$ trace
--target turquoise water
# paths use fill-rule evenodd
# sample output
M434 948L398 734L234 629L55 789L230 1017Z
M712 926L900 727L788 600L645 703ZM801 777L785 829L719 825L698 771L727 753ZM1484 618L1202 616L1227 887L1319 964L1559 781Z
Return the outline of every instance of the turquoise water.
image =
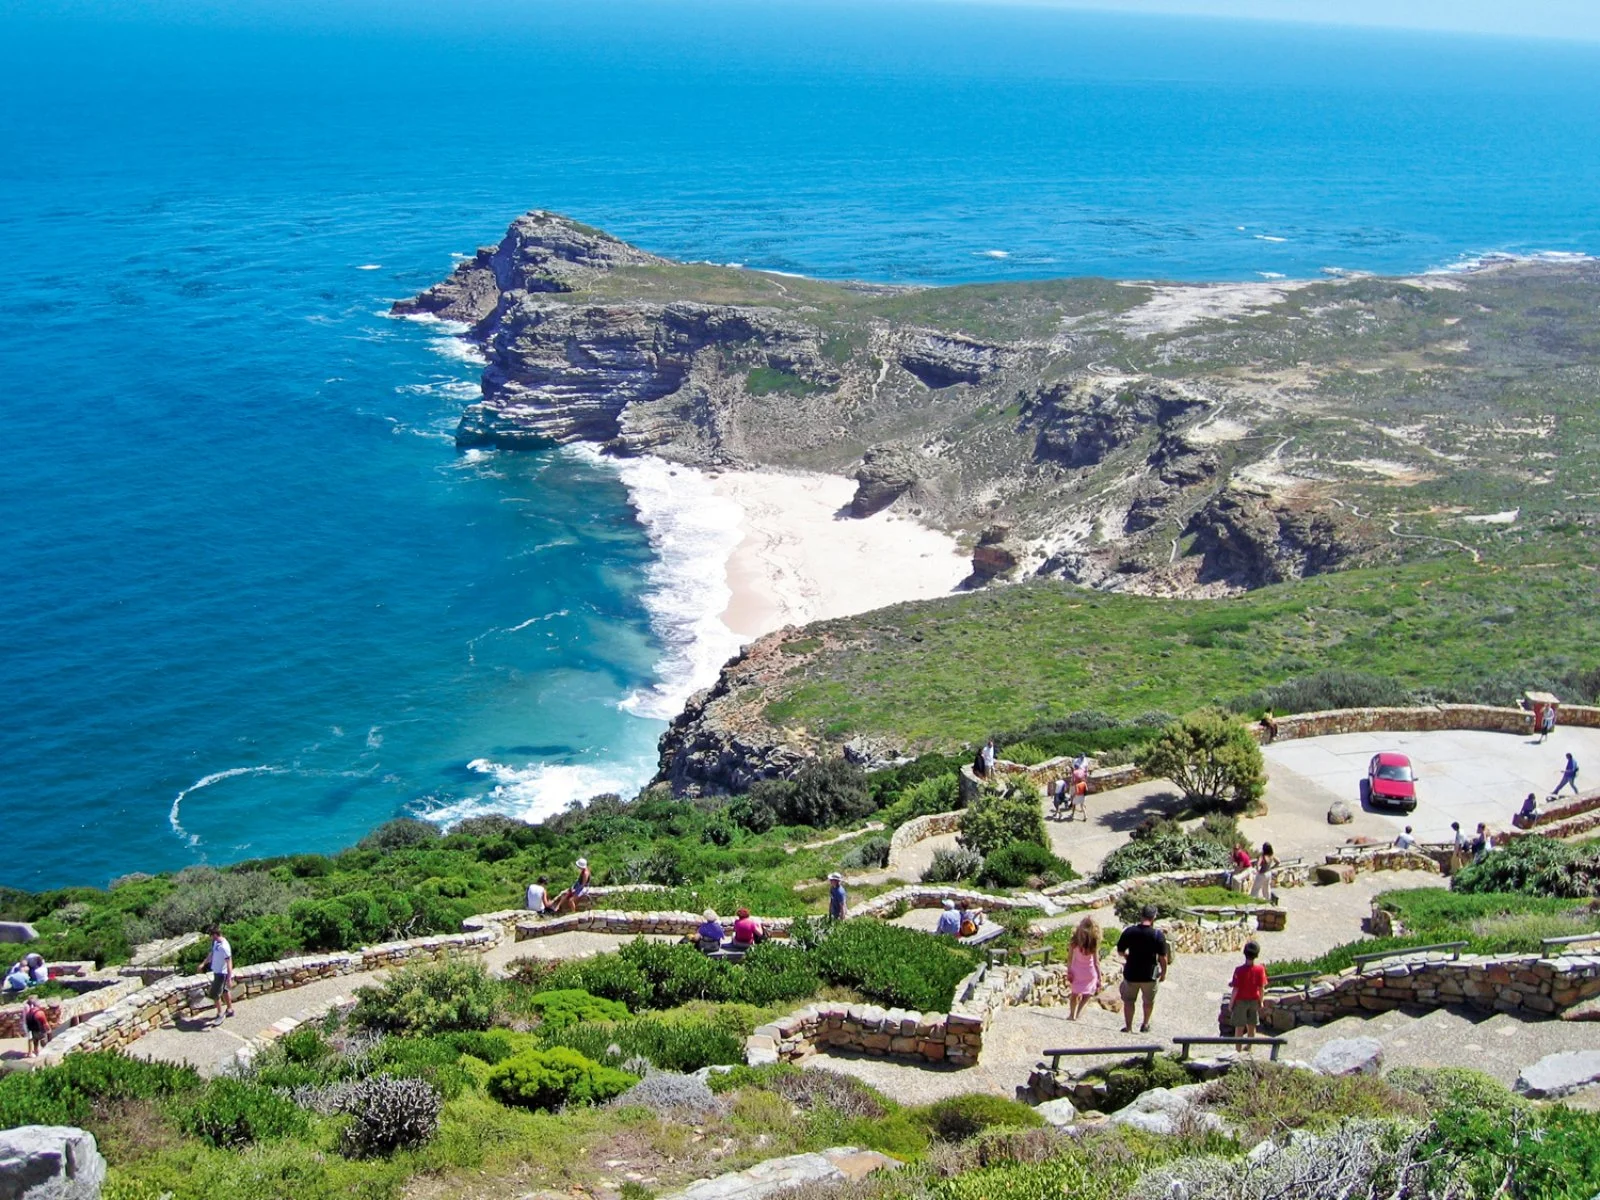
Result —
M1204 280L1443 268L1489 252L1596 251L1600 234L1600 49L941 5L584 4L26 5L0 0L0 386L6 425L0 532L0 773L11 812L0 884L100 883L118 872L346 844L389 815L506 809L533 816L648 777L662 716L707 669L706 608L673 584L720 553L727 536L664 471L632 479L654 519L655 551L615 470L580 453L458 455L449 435L477 373L445 330L381 315L530 206L561 209L668 254L825 275L943 283L1081 273Z

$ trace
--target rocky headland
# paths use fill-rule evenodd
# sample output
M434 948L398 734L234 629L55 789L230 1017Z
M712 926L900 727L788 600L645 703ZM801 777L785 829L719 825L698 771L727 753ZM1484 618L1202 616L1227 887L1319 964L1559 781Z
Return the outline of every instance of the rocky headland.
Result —
M1587 261L1490 263L1475 271L1401 278L1348 276L1301 282L1185 285L1082 279L927 289L837 283L664 259L553 213L529 212L440 283L394 309L464 323L486 357L482 399L463 412L458 444L518 448L585 441L616 455L648 454L703 468L805 470L854 477L851 518L897 513L955 535L971 552L970 588L1037 577L1133 596L1218 599L1350 569L1456 555L1489 562L1541 527L1593 528L1594 401L1600 397L1600 264ZM816 730L779 730L760 712L728 711L744 677L807 657L761 643L730 665L717 689L695 699L664 740L662 774L680 788L734 789L789 768L814 747Z

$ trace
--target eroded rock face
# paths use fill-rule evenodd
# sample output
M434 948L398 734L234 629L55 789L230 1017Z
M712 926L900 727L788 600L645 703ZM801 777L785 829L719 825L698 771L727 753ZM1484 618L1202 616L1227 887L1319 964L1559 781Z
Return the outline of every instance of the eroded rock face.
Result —
M964 586L980 586L997 578L1007 577L1015 573L1022 560L1022 549L1012 541L1012 531L1010 525L996 524L984 530L973 552L972 572Z
M890 506L904 494L916 486L920 479L917 453L903 446L875 446L865 453L861 467L856 471L857 489L851 503L851 515L858 518L868 517Z
M1221 581L1236 587L1249 589L1336 570L1357 551L1359 543L1349 532L1341 515L1237 484L1214 496L1191 520L1185 530L1196 537L1192 552L1203 557L1198 576L1201 582Z
M106 1175L106 1162L99 1152L93 1135L76 1127L31 1125L0 1131L0 1200L98 1200Z
M1035 458L1074 468L1095 466L1118 449L1139 439L1152 427L1167 427L1207 407L1209 401L1176 385L1163 382L1147 382L1136 387L1116 389L1095 378L1080 378L1043 387L1025 404L1024 423L1036 429Z
M978 384L1004 368L1012 356L1006 347L982 342L960 336L923 331L910 334L899 355L899 364L930 389L941 389L961 383Z

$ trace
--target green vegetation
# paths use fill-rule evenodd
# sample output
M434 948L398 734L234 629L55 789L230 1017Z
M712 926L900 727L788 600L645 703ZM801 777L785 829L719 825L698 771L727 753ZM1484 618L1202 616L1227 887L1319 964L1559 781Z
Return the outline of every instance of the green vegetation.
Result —
M1481 862L1469 865L1452 877L1452 891L1464 893L1491 893L1518 892L1532 895L1578 899L1600 897L1600 841L1566 843L1543 837L1530 837L1516 840L1486 856Z
M1234 819L1224 814L1212 813L1191 832L1175 821L1163 819L1149 820L1133 831L1128 842L1107 855L1095 876L1096 882L1104 884L1144 875L1177 870L1221 869L1230 867L1232 850L1244 840Z
M763 366L750 369L745 377L745 387L751 396L763 396L775 394L794 396L809 396L830 390L827 386L803 378L788 371Z
M1207 811L1225 807L1243 811L1260 799L1267 783L1263 755L1252 731L1239 720L1215 710L1200 710L1165 728L1157 739L1142 750L1137 760L1145 775L1172 780L1192 806Z
M568 1048L554 1047L547 1050L529 1050L505 1060L493 1067L487 1079L487 1093L507 1105L550 1110L569 1104L590 1104L604 1101L620 1094L638 1081L638 1077L599 1064Z
M1427 1108L1421 1096L1400 1090L1375 1076L1326 1077L1267 1063L1248 1062L1207 1086L1202 1100L1250 1136L1255 1141L1289 1129L1325 1130L1351 1118L1376 1118L1423 1115Z
M960 820L959 843L965 847L987 857L1006 847L1023 842L1046 848L1050 844L1045 830L1041 797L1037 789L1027 783L1017 783L1003 791L988 785L981 789L976 800L963 811Z
M1027 729L1064 718L1066 703L1132 718L1153 708L1184 712L1206 703L1257 705L1256 691L1315 673L1380 665L1385 677L1416 699L1510 702L1526 687L1568 674L1587 659L1600 630L1586 573L1551 569L1550 559L1512 554L1503 563L1479 565L1460 555L1423 563L1351 570L1265 587L1225 601L1183 600L1090 592L1052 581L1037 581L993 591L909 604L811 627L828 647L785 658L782 673L748 698L774 727L801 727L834 741L856 734L882 735L922 749L948 751L981 741L992 729ZM1320 706L1333 697L1322 686L1306 689L1305 702ZM1037 735L1013 737L1052 751Z

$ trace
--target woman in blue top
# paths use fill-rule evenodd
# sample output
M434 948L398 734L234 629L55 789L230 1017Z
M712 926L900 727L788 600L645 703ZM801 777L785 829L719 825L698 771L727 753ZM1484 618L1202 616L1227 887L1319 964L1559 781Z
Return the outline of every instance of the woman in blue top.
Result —
M696 936L702 951L711 951L720 948L725 936L725 931L715 911L708 908L703 915L703 923L698 927Z

